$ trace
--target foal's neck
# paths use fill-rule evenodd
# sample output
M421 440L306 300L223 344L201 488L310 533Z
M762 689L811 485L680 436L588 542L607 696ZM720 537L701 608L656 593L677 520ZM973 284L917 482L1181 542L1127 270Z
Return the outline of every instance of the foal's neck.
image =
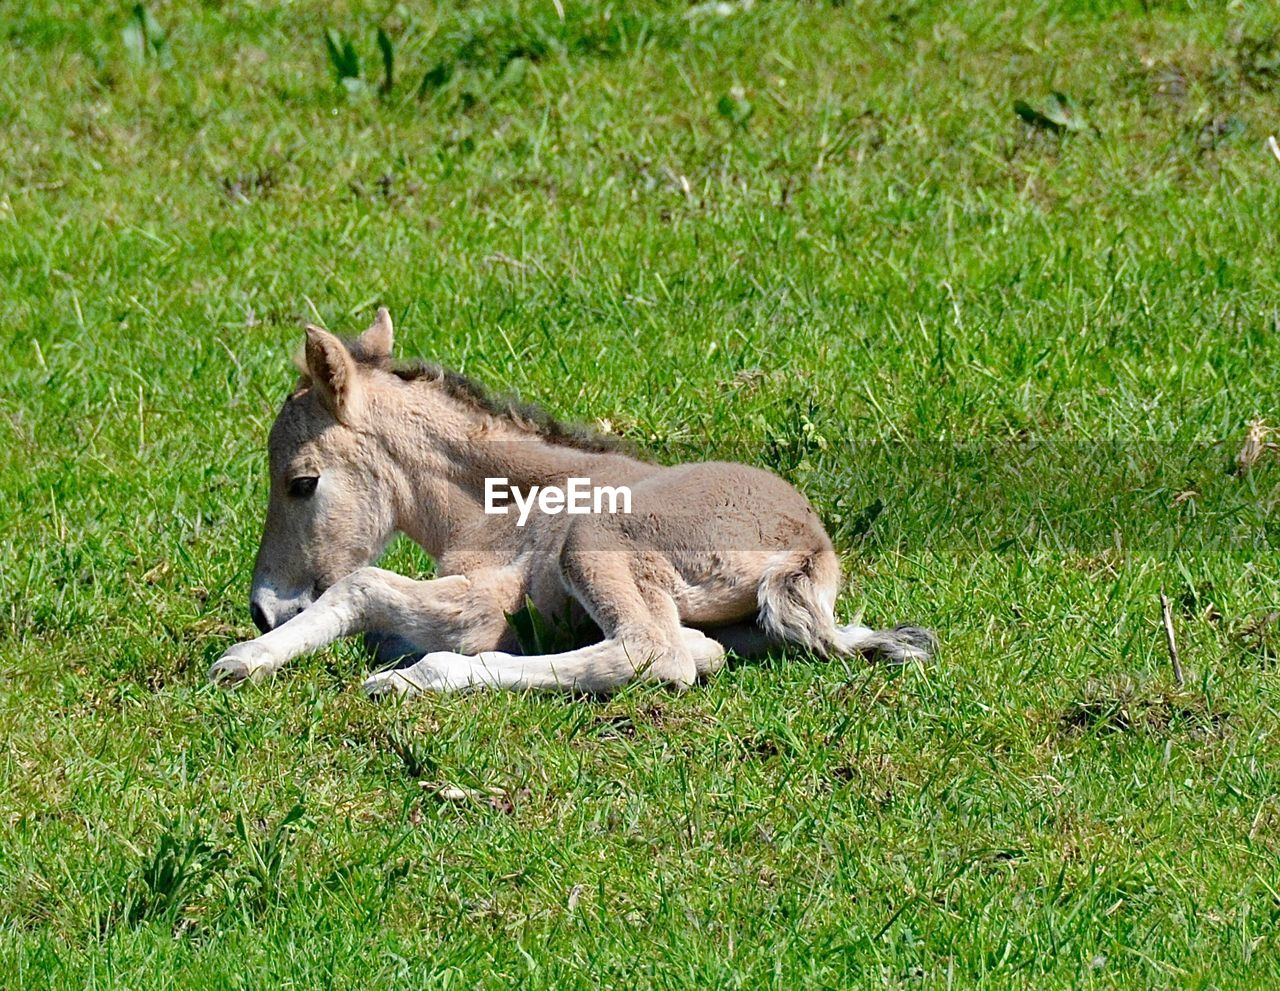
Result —
M620 454L593 452L553 441L512 418L478 409L447 395L431 382L404 384L386 392L375 407L374 428L400 482L395 525L435 558L447 552L461 534L472 534L485 523L484 503L487 478L506 478L508 485L527 490L530 486L563 485L572 474L604 479L634 461Z

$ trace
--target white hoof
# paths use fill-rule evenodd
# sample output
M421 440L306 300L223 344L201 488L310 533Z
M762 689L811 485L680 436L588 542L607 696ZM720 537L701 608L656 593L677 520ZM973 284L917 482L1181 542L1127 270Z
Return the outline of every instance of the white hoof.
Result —
M694 629L684 628L681 632L684 645L690 652L694 660L699 678L706 678L718 673L725 665L725 648L718 642Z
M272 674L276 667L270 656L252 641L246 641L233 646L220 657L209 669L208 676L210 681L223 687L232 687L246 681L260 681Z
M372 675L363 682L362 689L371 699L389 698L395 696L406 697L420 693L422 689L406 677L402 671L393 669Z

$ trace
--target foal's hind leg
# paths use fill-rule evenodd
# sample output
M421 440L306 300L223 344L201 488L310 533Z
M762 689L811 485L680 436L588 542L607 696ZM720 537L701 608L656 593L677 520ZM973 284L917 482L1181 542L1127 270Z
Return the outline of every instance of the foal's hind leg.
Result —
M619 638L610 638L590 646L557 654L521 656L497 651L471 655L448 652L429 653L414 665L377 673L364 682L364 690L373 696L418 694L425 691L444 692L486 687L520 690L560 690L605 695L637 677L646 677L653 668L653 659L630 650ZM723 665L724 647L694 629L681 629L681 644L696 674L712 674Z

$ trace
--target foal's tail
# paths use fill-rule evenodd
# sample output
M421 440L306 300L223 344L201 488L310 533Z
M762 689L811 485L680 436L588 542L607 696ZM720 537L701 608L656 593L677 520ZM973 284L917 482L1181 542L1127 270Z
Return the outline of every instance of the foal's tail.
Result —
M837 626L834 619L834 598L839 579L839 563L829 550L805 554L793 553L781 554L765 568L758 590L758 624L771 639L803 646L820 655L841 657L859 654L872 660L893 663L929 660L937 650L937 637L931 630L912 626L899 626L889 630L876 630L855 624Z

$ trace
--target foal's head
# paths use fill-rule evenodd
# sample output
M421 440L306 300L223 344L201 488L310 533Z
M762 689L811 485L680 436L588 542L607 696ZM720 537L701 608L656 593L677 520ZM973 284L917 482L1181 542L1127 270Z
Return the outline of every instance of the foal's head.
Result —
M251 596L251 612L255 625L264 633L298 614L339 578L378 559L394 530L392 487L395 483L384 467L368 431L370 378L374 373L366 366L390 359L393 332L389 313L381 308L372 327L348 345L323 329L308 327L300 387L283 403L269 436L270 492L265 528L256 561Z

